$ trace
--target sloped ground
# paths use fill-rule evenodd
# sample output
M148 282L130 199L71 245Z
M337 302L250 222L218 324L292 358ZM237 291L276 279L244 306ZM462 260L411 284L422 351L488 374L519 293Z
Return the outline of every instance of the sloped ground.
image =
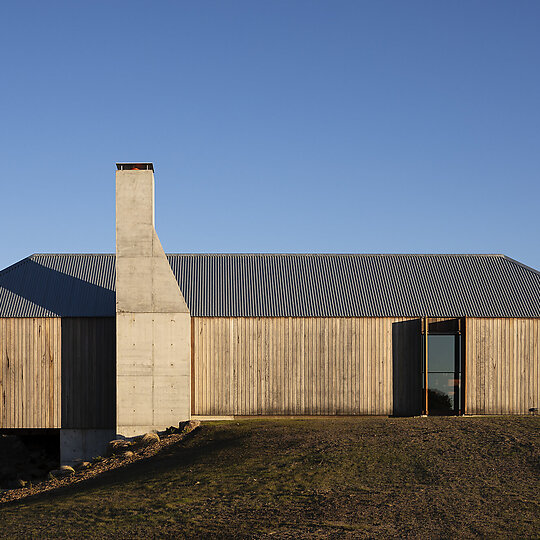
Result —
M179 428L171 427L160 433L161 437L153 433L129 440L111 441L106 457L98 456L91 462L80 462L74 469L68 466L69 472L58 470L59 462L59 454L56 461L45 462L45 474L43 468L37 470L37 474L29 475L27 469L32 462L26 449L28 441L24 444L17 436L0 438L0 457L9 465L5 468L11 471L10 476L17 479L0 484L0 505L6 503L66 487L70 487L74 484L87 481L116 469L128 467L141 460L149 459L167 448L193 436L200 425L199 421L180 422ZM32 442L34 448L40 439L44 445L47 441L43 437L35 436ZM18 461L13 459L17 454L21 457ZM56 437L56 445L57 455L59 442ZM8 450L5 460L2 452ZM22 483L23 487L12 489ZM49 450L51 441L49 437Z
M481 537L498 538L540 538L540 417L436 418L366 418L246 420L204 425L192 439L167 447L158 455L61 490L0 506L0 534L6 537L65 537L204 536L233 537L270 536L279 538L318 537L344 538L394 537L429 538Z

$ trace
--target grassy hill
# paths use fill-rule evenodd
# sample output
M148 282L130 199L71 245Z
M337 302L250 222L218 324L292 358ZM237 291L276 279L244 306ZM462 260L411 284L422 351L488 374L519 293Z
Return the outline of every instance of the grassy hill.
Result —
M363 538L372 537L452 538L457 537L540 538L540 417L434 418L345 418L249 420L204 424L194 437L154 457L81 484L0 507L0 535L7 537L124 537L165 535L170 536L242 536Z

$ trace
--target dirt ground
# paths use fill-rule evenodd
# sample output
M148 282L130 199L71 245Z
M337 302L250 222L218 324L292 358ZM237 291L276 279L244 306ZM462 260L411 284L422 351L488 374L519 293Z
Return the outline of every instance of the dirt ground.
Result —
M193 438L164 447L157 455L67 487L0 506L0 535L4 537L109 537L130 538L135 536L317 538L540 538L540 417L499 417L363 418L247 420L204 424Z

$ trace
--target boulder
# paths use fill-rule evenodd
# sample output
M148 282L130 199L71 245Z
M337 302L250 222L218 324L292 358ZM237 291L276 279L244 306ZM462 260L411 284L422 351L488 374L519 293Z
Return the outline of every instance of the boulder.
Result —
M74 468L70 466L65 465L58 468L60 469L55 469L49 472L48 478L51 479L55 479L55 480L68 477L73 475L75 472Z
M199 420L190 420L187 425L188 431L192 431L192 430L197 428L200 427L201 423Z
M189 420L191 421L181 422L179 424L179 429L181 433L185 434L189 433L200 426L201 422L198 420Z
M144 435L140 440L140 445L144 447L159 444L160 440L159 434L150 432Z
M122 439L116 439L118 440L113 440L108 443L108 455L112 455L124 453L131 445L130 441Z

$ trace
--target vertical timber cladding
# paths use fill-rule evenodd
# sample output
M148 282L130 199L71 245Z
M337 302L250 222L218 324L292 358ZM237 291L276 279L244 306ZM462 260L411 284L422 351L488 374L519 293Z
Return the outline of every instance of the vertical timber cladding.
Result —
M261 415L284 414L312 415L357 414L393 414L393 344L394 324L411 319L404 318L209 318L193 317L193 415Z
M531 407L540 407L540 319L519 319L467 318L466 335L466 373L467 381L466 392L467 414L526 414Z
M60 318L0 318L0 428L60 428L60 422L61 322Z
M101 318L62 318L62 349L61 400L62 406L61 427L77 429L110 429L115 427L116 417L116 322L114 317L105 317Z

